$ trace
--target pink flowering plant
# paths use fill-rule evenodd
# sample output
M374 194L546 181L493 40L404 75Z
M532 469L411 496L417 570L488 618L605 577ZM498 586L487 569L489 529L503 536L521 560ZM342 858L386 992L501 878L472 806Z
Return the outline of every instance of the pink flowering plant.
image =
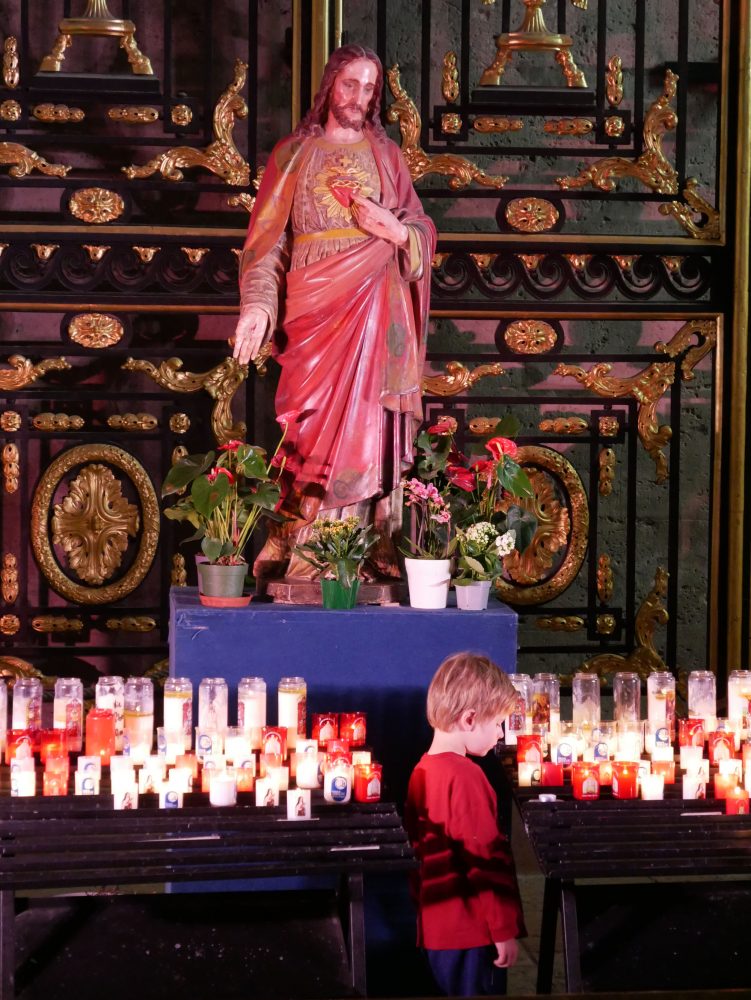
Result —
M414 527L413 537L409 540L409 549L404 553L411 558L444 559L448 557L451 517L451 512L448 502L433 483L425 483L416 477L402 482L405 505L410 512Z
M235 565L246 563L243 553L254 531L263 518L279 521L286 520L279 512L281 490L278 480L285 464L277 462L277 456L285 435L269 461L263 448L237 440L232 440L205 454L188 455L177 461L168 472L162 487L162 498L178 494L180 500L165 509L165 516L173 520L189 522L196 531L185 542L200 540L202 552L211 564ZM279 418L284 431L287 424Z

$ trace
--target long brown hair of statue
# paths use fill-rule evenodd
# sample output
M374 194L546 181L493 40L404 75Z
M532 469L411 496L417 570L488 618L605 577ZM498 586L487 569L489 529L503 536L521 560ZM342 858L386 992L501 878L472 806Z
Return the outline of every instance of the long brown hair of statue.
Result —
M383 67L377 54L369 48L354 44L339 47L334 51L326 64L318 91L309 110L292 133L293 137L300 138L323 134L323 129L328 117L330 94L338 73L351 62L357 59L368 59L378 68L373 95L365 117L365 127L380 140L387 137L380 120L381 95L383 84Z

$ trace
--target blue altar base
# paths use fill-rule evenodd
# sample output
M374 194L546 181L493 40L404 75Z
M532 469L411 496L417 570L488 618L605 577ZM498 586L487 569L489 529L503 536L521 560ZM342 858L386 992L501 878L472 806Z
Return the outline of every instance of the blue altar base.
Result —
M194 709L197 713L197 687L204 676L223 676L230 687L230 723L236 718L237 684L242 676L262 676L267 682L268 724L276 723L276 689L281 676L301 676L307 681L309 719L313 712L367 712L367 741L375 759L383 763L384 797L402 807L410 772L431 741L431 732L424 715L427 686L441 660L453 653L467 649L487 655L509 673L516 669L517 615L510 608L491 599L487 612L458 611L454 605L442 610L421 610L408 607L361 606L340 612L319 607L260 603L237 609L206 608L200 603L196 588L173 588L170 595L170 675L189 677L194 685Z

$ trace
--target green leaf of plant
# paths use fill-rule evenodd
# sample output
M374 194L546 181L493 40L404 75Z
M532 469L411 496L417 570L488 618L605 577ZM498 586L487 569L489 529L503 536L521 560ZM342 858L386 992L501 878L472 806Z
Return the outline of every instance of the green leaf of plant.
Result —
M220 540L204 537L201 544L201 547L204 554L211 562L215 562L221 556L223 546Z
M162 487L162 497L168 496L182 489L204 472L211 467L215 459L215 452L211 451L205 454L188 455L181 459L171 467L164 480Z
M537 529L537 519L531 512L523 509L516 505L512 505L507 512L507 529L513 529L516 533L515 546L517 550L521 552L525 550L530 543Z
M251 446L245 446L241 449L238 449L238 468L246 477L256 479L264 480L268 478L267 474L266 465L265 453L258 449Z
M478 560L471 556L464 556L462 561L466 563L468 568L472 570L473 572L482 576L486 574L485 567Z
M224 474L218 475L214 483L209 483L207 478L203 477L195 480L191 488L191 498L197 512L204 517L208 519L216 508L227 496L230 486L228 478Z
M502 487L514 496L519 497L532 497L534 493L531 483L527 475L518 463L513 460L506 457L502 465L499 465L499 481Z
M521 425L517 417L510 413L504 416L495 426L491 436L501 436L509 438L514 438L519 432Z
M258 489L247 498L253 505L262 507L264 509L273 511L280 499L281 491L279 484L270 482L264 482L259 484Z

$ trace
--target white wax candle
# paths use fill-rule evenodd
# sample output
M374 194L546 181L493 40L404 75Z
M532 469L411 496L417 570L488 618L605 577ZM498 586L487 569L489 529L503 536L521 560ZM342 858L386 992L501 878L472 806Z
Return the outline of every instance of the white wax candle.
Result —
M77 770L74 774L75 790L75 795L98 795L100 790L100 777L93 772Z
M311 815L311 792L307 789L295 788L288 790L286 798L287 812L287 820L301 820L310 819Z
M731 758L718 761L719 773L723 775L734 774L738 777L739 782L741 781L743 774L742 760L735 758Z
M319 766L318 753L314 754L305 754L298 757L296 777L297 786L303 789L314 789L319 787Z
M207 756L217 755L223 753L223 736L221 732L215 729L196 727L196 755L200 761Z
M113 792L113 806L115 810L129 810L138 808L138 787L136 782L128 785L124 785Z
M679 748L680 764L680 768L685 771L691 763L696 764L703 759L704 748L697 746L682 746Z
M36 795L36 775L34 770L29 771L20 769L11 772L10 779L11 796L16 797L32 797Z
M179 767L173 767L168 770L167 782L173 789L184 792L188 792L192 791L193 783L193 776L191 768Z
M181 808L183 804L183 791L176 788L168 781L163 783L159 791L159 807L162 809L172 809Z
M706 782L709 780L710 768L709 759L703 758L697 761L690 761L685 773L688 776L694 776L699 778L699 780Z
M285 765L275 767L267 767L267 778L273 782L280 791L286 791L289 787L289 767Z
M706 780L702 778L696 773L687 773L684 776L682 782L682 795L683 799L706 799Z
M161 773L142 767L138 774L138 783L139 793L144 794L157 794L160 788L164 777Z
M674 752L671 746L665 746L655 745L651 755L653 761L674 761Z
M641 786L641 797L645 800L660 800L664 798L664 775L660 774L646 774L640 778Z
M533 785L539 785L541 781L541 767L540 763L521 762L518 765L518 783L520 787L529 787Z
M234 763L247 759L251 752L250 744L250 740L247 732L242 731L239 733L226 735L224 750L226 756L228 760Z
M352 767L348 765L339 767L335 766L325 771L323 788L324 800L334 804L344 804L350 801L352 790Z
M10 762L10 770L11 774L23 772L29 772L33 773L35 770L35 761L33 757L13 757Z
M255 786L255 796L256 806L261 807L275 807L279 805L279 790L277 786L267 778L261 778L256 781Z
M352 763L353 767L360 765L370 765L372 762L372 752L368 750L356 750L352 752Z
M86 773L94 774L97 778L101 778L101 757L97 755L95 756L79 756L77 763L77 772Z
M132 777L134 773L134 766L133 762L129 757L121 755L112 755L110 759L110 772L113 777L119 773L130 773Z
M235 806L237 799L237 784L235 774L224 770L216 773L212 775L209 787L209 800L212 806Z

